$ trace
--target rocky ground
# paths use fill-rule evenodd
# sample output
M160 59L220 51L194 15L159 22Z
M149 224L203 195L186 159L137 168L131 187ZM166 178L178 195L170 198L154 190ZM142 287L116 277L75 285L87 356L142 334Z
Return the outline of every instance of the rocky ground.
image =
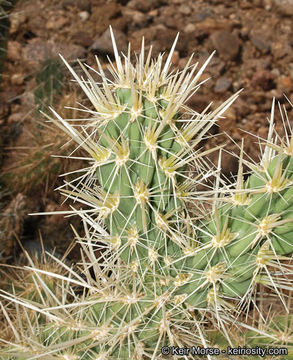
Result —
M266 136L267 122L273 96L290 110L284 94L293 102L293 25L293 0L287 0L120 0L19 0L10 11L6 61L0 85L0 140L2 145L0 170L2 174L0 185L1 197L0 253L11 259L20 252L17 239L24 243L43 237L45 242L61 251L71 242L72 234L69 228L69 221L62 216L30 217L28 213L43 211L62 210L69 208L66 203L60 206L61 198L53 189L62 183L58 176L61 171L72 169L71 165L60 165L61 159L52 158L51 154L66 154L66 149L60 147L67 140L55 130L48 128L39 112L40 108L46 112L47 106L51 104L64 116L74 116L74 110L64 110L64 106L74 106L75 101L85 101L75 87L66 85L70 78L57 56L59 52L78 69L75 63L77 57L96 69L95 54L101 58L103 65L107 63L106 55L113 56L108 25L113 27L119 48L126 52L128 41L132 43L132 50L138 52L144 35L146 48L153 47L153 55L169 50L177 33L181 34L172 60L174 68L182 69L193 52L195 60L202 64L212 52L217 51L201 80L211 78L189 101L189 106L200 112L212 101L212 109L243 87L241 95L219 123L219 127L212 130L214 135L225 132L233 138L234 142L223 136L218 136L207 142L204 147L212 147L215 143L226 144L222 167L227 177L237 171L237 162L228 154L234 151L239 154L237 146L244 136L246 153L254 159L258 157L257 139L246 133L253 133L261 137ZM48 76L54 80L48 85L46 81ZM279 120L277 128L282 125Z

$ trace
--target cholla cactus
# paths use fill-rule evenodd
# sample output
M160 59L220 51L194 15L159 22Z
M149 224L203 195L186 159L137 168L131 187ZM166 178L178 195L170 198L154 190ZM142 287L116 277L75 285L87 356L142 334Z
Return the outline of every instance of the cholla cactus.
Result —
M39 303L28 298L13 296L3 291L1 296L33 311L39 311L41 317L27 316L28 325L20 331L4 312L15 334L15 341L8 341L2 352L4 359L81 359L85 360L132 359L159 359L168 355L172 358L195 359L205 352L207 359L214 357L208 350L185 350L193 346L208 348L211 344L207 331L217 329L231 346L236 346L229 330L231 325L248 329L253 328L242 316L245 308L248 316L250 304L257 308L258 284L266 286L280 298L287 310L284 291L291 286L291 267L282 263L293 250L293 190L293 138L288 136L280 142L274 135L273 115L260 164L246 163L251 169L251 176L244 182L242 173L243 147L240 156L238 176L235 184L227 184L220 178L220 160L217 168L211 167L205 159L206 152L197 149L200 142L239 94L234 95L213 112L207 108L201 115L183 104L201 86L200 78L210 58L196 74L197 65L191 65L191 57L183 72L169 73L172 55L177 38L165 63L162 54L155 60L151 60L151 49L146 56L143 41L140 55L135 66L130 62L130 52L121 60L112 33L116 64L110 66L114 81L107 79L97 58L102 84L97 84L85 67L81 64L87 79L80 78L63 58L66 65L93 105L88 111L91 116L81 124L62 119L53 109L55 117L52 121L87 152L88 167L80 170L77 178L59 189L66 197L85 205L86 209L72 209L71 214L78 214L84 223L85 237L76 236L83 248L82 261L76 269L63 264L70 276L59 275L33 267L36 285L42 290ZM50 275L62 281L62 292L49 288L41 278L41 274ZM209 178L214 178L214 187L205 192L196 189ZM78 293L71 288L77 285L81 287Z

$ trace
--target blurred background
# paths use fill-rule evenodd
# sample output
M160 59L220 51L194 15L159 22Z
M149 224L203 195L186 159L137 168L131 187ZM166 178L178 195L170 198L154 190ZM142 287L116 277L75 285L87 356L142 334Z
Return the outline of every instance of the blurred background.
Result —
M178 31L180 35L172 60L172 68L182 70L193 52L195 62L202 64L215 49L216 53L201 79L210 78L187 103L195 110L200 112L212 101L212 109L239 89L244 88L240 96L212 131L213 137L203 144L204 148L212 147L216 144L225 144L222 163L223 172L229 179L237 172L237 159L231 157L231 153L239 154L238 146L244 137L246 155L257 161L259 154L258 139L248 133L252 133L262 138L266 136L273 96L290 111L291 107L283 94L293 103L293 25L293 0L287 0L116 0L0 0L0 221L0 262L16 263L20 256L20 242L28 249L36 248L42 238L48 248L55 248L62 255L73 239L70 223L81 233L79 219L67 218L62 215L32 216L27 214L42 211L70 210L69 203L62 203L62 197L54 189L62 184L65 177L59 177L60 174L80 168L83 164L51 156L70 154L74 146L67 137L51 125L40 112L49 113L48 107L52 106L64 118L79 118L86 115L74 109L89 105L58 56L59 52L81 74L76 58L97 70L95 56L98 56L107 74L107 55L113 59L109 25L113 27L118 47L126 54L129 41L133 52L138 54L144 36L147 50L152 45L154 57L160 52L169 52ZM68 256L71 260L80 257L77 245ZM282 128L282 124L276 112L277 129ZM212 161L216 162L218 154L210 154ZM224 132L235 140L219 134Z

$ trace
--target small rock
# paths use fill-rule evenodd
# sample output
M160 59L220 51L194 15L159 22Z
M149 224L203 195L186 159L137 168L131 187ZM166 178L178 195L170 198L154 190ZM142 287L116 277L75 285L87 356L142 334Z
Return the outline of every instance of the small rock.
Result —
M280 75L281 74L279 69L278 68L274 68L271 70L271 74L276 78L278 78Z
M229 132L232 129L236 127L236 113L234 109L235 108L229 107L225 112L223 115L223 119L222 117L218 122L219 128L220 128L220 132L225 131Z
M24 75L19 73L16 73L12 75L10 79L12 85L22 85L24 82Z
M80 20L83 22L87 21L88 20L90 15L89 12L85 11L83 11L79 13Z
M140 11L144 13L145 13L151 10L152 6L152 1L150 0L147 1L143 0L132 0L127 3L127 7L128 7L132 9Z
M12 103L10 107L11 113L19 112L21 109L21 105L18 103Z
M73 42L76 44L86 48L90 46L93 42L93 40L87 32L80 31L76 33L75 33L72 38Z
M292 91L293 89L293 82L290 76L285 76L281 78L281 85L282 89L284 89L286 91Z
M226 31L217 31L211 35L211 39L216 49L219 53L222 58L226 60L231 60L235 59L239 52L240 47L239 38L235 35Z
M206 95L202 95L197 92L190 97L187 102L187 106L198 112L202 112L208 105L209 103Z
M243 88L244 86L245 88L245 84L244 79L242 80L238 79L240 80L237 80L232 83L233 89L234 93L235 92Z
M176 49L173 53L171 60L172 64L176 66L178 65L180 57L179 53Z
M239 21L239 15L235 14L236 13L232 13L229 15L229 19L235 21L233 22L237 21L235 22Z
M219 75L223 74L226 65L225 62L218 57L216 56L214 56L211 60L207 69L207 72L213 77L218 78L219 76ZM200 57L200 61L203 63L209 56L211 54L207 53L206 54Z
M47 30L59 30L63 28L63 27L69 23L69 19L65 17L60 17L56 19L52 18L49 19L45 26Z
M177 12L176 11L176 7L167 6L162 8L159 13L160 15L157 19L158 22L159 20L159 23L163 24L169 28L172 28L177 29L178 23L178 14L179 16L181 15Z
M286 16L292 16L293 14L293 0L275 0L275 4L277 8L280 13Z
M251 84L253 87L258 86L264 90L265 91L267 91L272 89L276 86L275 85L273 81L273 77L271 73L269 71L258 69L253 76L251 83Z
M252 110L249 105L247 101L246 101L240 96L237 100L233 105L234 110L235 110L239 118L243 119L245 117L251 113L252 113ZM245 121L242 122L245 123Z
M180 70L184 69L187 64L189 60L189 57L184 57L186 58L180 58L178 64L178 66Z
M86 11L90 11L91 9L91 1L89 0L63 0L62 3L62 5L63 9L67 9L70 7L77 7L82 10Z
M264 0L253 0L253 5L257 7L262 8L264 7Z
M216 84L214 90L217 93L223 93L230 89L230 88L232 84L231 80L225 77L220 77L216 82Z
M149 17L142 13L138 11L135 11L135 13L132 18L134 23L140 28L147 26L149 18Z
M192 16L191 21L197 22L201 22L205 20L207 18L212 16L213 12L212 8L207 8L203 10L203 11Z
M252 43L261 53L266 54L270 52L270 44L262 37L264 36L259 36L255 35L257 36L251 36L250 39Z
M259 106L260 106L266 102L266 95L270 92L267 92L267 93L262 90L258 90L260 89L254 84L253 84L255 89L254 90L254 103L257 104L258 104L258 112L259 110Z
M136 29L138 28L142 28L147 27L149 20L150 22L151 17L150 15L142 13L142 12L136 10L125 8L127 9L123 11L123 16L125 16L131 19L128 29L131 28L131 25L134 24Z
M284 90L280 89L272 89L266 93L266 96L268 100L267 105L268 105L266 110L265 108L265 112L269 111L271 107L271 102L273 97L274 98L278 101L281 101L284 97L283 98L284 92Z
M270 11L272 10L273 0L265 0L265 9L266 11Z
M211 77L209 73L208 72L204 72L199 79L200 82L204 82L204 85L205 89L212 89L214 85L213 79L211 79Z
M124 32L122 33L126 33L129 25L129 19L128 19L125 17L121 16L112 20L110 25L115 29ZM151 17L148 17L148 19L151 19Z
M68 9L66 8L70 7L76 6L77 1L75 0L63 0L62 3L62 5L61 5L63 9Z
M11 123L22 122L25 117L25 114L24 114L20 112L18 113L14 113L9 116L7 121L9 125L13 124Z
M193 33L196 29L196 25L191 23L190 23L186 25L184 29L184 32L188 34Z
M196 24L196 32L200 34L202 33L205 34L210 34L216 31L220 31L221 30L228 32L231 30L231 23L225 19L226 20L216 20L212 18L208 17L203 21Z
M169 29L162 29L161 31L157 33L155 39L158 40L160 47L160 51L169 51L176 37L177 33L177 31ZM190 36L186 35L187 34L182 34L180 37L180 41L177 42L176 49L182 57L187 56L187 55L188 54L184 55L182 54L187 51L186 50L188 47L190 40Z
M266 58L263 58L255 59L254 58L252 59L247 60L247 68L258 69L266 69L266 70L271 68L271 64L272 65L270 60Z
M150 44L154 45L154 41L157 35L157 34L161 34L166 28L162 25L161 24L154 26L150 26L147 31L144 29L139 29L130 33L129 36L129 40L132 45L133 50L134 49L140 49L141 47L142 37L144 37L145 41L146 47L148 50ZM163 51L162 48L161 51Z
M164 16L160 18L161 22L165 25L166 25L166 27L173 29L177 29L178 27L178 21L172 16L170 16L166 17Z
M184 15L189 15L191 13L191 9L190 6L183 4L179 7L179 12Z
M35 99L34 92L32 91L27 91L21 95L21 104L26 107L32 109L34 107L35 103Z
M52 52L53 56L57 54L62 54L64 58L65 58L69 61L76 61L76 59L79 59L84 58L85 54L85 50L82 46L76 45L69 43L68 44L62 43L52 43Z
M242 39L247 40L248 38L249 32L249 28L244 26L243 26L240 31L240 36Z
M252 5L252 4L246 1L240 0L238 4L238 6L242 9L250 9Z
M7 58L12 61L17 61L21 59L22 57L22 46L19 42L15 41L8 41L7 48Z
M278 39L278 41L273 43L272 45L271 52L275 59L281 59L286 56L290 54L292 50L288 42L284 38L284 41L280 41L280 39Z
M45 19L41 16L33 15L29 17L26 26L27 32L25 32L29 35L28 37L29 39L33 37L37 37L44 38L42 37L48 38L48 34L47 33L48 31L45 26L46 24L47 19ZM32 37L29 36L32 35Z
M153 9L155 10L151 10L149 13L149 16L153 17L157 17L158 15L158 11L159 13L158 9Z
M105 54L109 54L114 55L110 31L108 28L103 34L96 39L95 38L94 42L90 48L93 52L95 52ZM118 30L113 30L115 38L117 44L119 44L119 51L124 51L124 53L127 49L127 44L128 44L126 35L122 32Z
M257 134L260 138L265 139L267 138L268 130L267 126L262 126L258 128L257 133ZM269 105L270 107L270 104Z
M105 3L105 4L99 6L93 7L91 15L91 23L94 24L95 29L95 33L99 36L108 29L109 29L109 25L118 30L117 23L118 22L125 26L123 23L126 20L121 17L121 5L114 2Z
M21 25L25 23L27 19L27 14L24 12L19 12L15 13L12 13L10 16L10 24L9 33L12 34L16 33L19 29L20 29Z
M34 65L42 62L47 58L51 51L51 47L49 43L38 38L37 38L30 40L23 50L23 60L26 64L26 62L30 65Z
M77 0L77 5L79 9L90 12L91 10L91 6L92 0Z
M42 40L38 38L35 38L30 40L23 50L23 60L29 64L27 65L37 66L44 61L49 58L56 57L56 54L61 54L68 60L75 60L79 58L83 58L85 53L85 49L83 47L69 43L68 44L62 43L54 43L56 42Z

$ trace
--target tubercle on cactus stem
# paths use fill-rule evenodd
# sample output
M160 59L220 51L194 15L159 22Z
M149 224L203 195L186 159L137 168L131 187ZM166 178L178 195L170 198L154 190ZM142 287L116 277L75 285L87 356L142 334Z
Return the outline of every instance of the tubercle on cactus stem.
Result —
M130 48L122 63L111 29L116 65L110 67L114 80L107 80L98 58L97 62L102 83L97 84L82 63L87 80L79 77L63 58L66 65L91 102L95 110L88 110L92 117L79 124L63 119L53 110L56 119L46 116L70 136L88 155L83 158L90 164L78 173L77 178L59 189L66 197L85 205L87 209L73 209L70 213L81 216L85 230L84 239L75 234L83 249L80 268L87 280L76 271L63 264L70 274L67 278L48 272L44 273L63 281L63 294L72 293L74 298L71 305L56 297L56 306L51 305L52 294L46 291L39 305L1 292L2 298L13 301L31 310L36 310L49 319L29 320L24 336L15 330L16 341L4 354L19 354L24 339L29 339L35 327L37 334L24 350L33 358L84 359L162 359L161 346L175 346L208 345L205 329L208 322L221 332L232 346L232 337L229 333L229 321L244 327L237 319L243 307L253 301L261 283L273 290L287 309L284 292L293 284L289 278L293 268L282 263L293 250L293 195L292 191L293 161L289 154L291 143L278 145L273 139L273 116L261 164L257 166L247 163L253 171L247 181L243 180L243 145L241 149L238 176L234 190L220 178L220 166L211 169L204 158L211 150L203 152L195 148L240 93L235 94L214 111L207 109L201 114L185 107L184 103L199 87L200 77L210 58L195 75L196 65L191 65L191 58L183 72L168 73L176 39L164 65L162 53L157 60L151 60L151 50L145 58L144 41L135 67L130 60ZM196 187L209 177L215 177L215 187L204 196ZM213 203L210 213L199 212L203 201ZM82 296L74 295L71 286L80 285L84 290ZM33 268L41 287L47 287L38 275L45 272ZM190 164L197 170L194 178L188 173ZM188 204L198 209L195 220ZM95 278L90 275L89 266L94 270Z

